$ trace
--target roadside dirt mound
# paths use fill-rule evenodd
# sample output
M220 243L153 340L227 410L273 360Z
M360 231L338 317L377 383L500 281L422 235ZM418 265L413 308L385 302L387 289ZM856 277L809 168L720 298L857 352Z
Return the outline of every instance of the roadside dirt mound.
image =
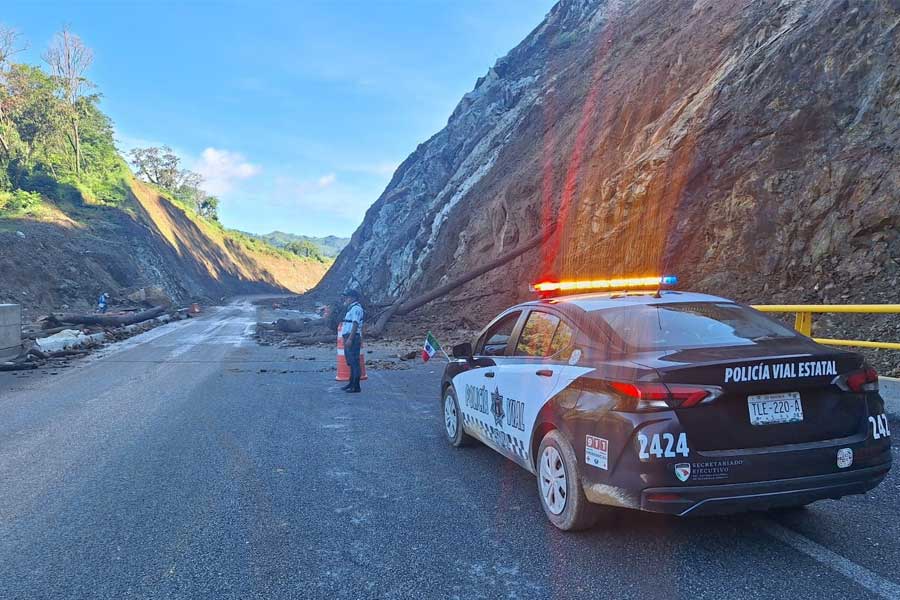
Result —
M279 253L266 251L264 246L252 247L188 213L140 182L134 182L132 202L122 208L90 207L60 208L58 217L41 220L19 219L0 220L0 302L22 303L26 314L64 307L79 309L90 308L103 290L116 296L140 287L162 288L176 302L246 293L303 292L316 284L328 266L312 261L295 260Z

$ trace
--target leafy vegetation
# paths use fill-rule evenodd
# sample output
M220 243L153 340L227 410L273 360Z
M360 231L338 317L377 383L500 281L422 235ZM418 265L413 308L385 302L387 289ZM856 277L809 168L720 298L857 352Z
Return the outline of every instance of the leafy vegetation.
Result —
M12 192L0 192L0 211L23 214L27 213L41 204L42 200L40 194L33 192L29 192L22 190L16 190Z
M77 36L65 29L56 36L44 56L48 71L36 66L12 62L12 58L22 47L18 33L0 26L0 216L18 216L32 214L46 200L56 203L77 204L119 205L128 198L129 169L115 148L112 123L98 108L100 94L86 93L94 87L84 75L92 60L90 51Z
M333 261L330 259L318 256L306 256L292 252L284 248L275 246L262 239L257 236L236 230L226 229L219 226L224 239L238 244L251 251L294 260L314 261L329 264Z
M287 249L292 243L299 242L308 242L315 248L316 253L327 259L332 259L336 257L350 241L348 238L342 238L334 236L317 237L300 235L278 231L274 231L267 234L246 234L263 240L275 246ZM304 255L306 251L302 251L298 254ZM302 245L297 247L298 249L306 247Z
M320 262L324 262L328 259L321 254L318 246L310 241L302 240L288 243L284 248L287 251L301 257L317 260Z
M180 158L167 146L160 147L136 148L130 152L132 165L136 168L138 175L145 181L153 184L187 204L196 212L203 217L214 221L218 221L218 198L207 194L201 187L203 180L200 174L181 168Z

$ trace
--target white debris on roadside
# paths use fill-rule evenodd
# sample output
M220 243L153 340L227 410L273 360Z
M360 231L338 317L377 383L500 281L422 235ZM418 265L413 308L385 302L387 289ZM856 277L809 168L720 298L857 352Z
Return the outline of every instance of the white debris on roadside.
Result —
M72 329L67 329L50 336L35 340L35 344L39 350L45 353L50 353L84 346L102 342L107 337L103 332L99 333L87 335L78 330Z

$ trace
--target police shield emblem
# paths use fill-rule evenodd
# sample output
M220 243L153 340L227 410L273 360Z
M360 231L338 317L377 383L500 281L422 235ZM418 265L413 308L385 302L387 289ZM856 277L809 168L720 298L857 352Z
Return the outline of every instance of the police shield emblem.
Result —
M495 420L495 424L498 428L502 428L505 414L503 407L503 403L504 397L499 393L499 388L495 388L495 392L491 393L492 403L491 411Z
M690 478L691 472L691 463L679 463L675 465L674 471L677 478L682 482L686 482Z

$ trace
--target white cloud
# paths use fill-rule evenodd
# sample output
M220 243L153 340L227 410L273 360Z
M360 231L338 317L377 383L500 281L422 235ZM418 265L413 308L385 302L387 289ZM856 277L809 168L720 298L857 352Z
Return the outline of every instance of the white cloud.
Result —
M200 160L195 163L192 169L204 177L203 188L212 195L223 195L232 190L237 182L257 175L262 171L259 166L247 162L244 156L236 152L208 147L202 152Z
M337 178L333 172L323 176L318 179L317 182L319 188L322 189L329 187L334 184Z

